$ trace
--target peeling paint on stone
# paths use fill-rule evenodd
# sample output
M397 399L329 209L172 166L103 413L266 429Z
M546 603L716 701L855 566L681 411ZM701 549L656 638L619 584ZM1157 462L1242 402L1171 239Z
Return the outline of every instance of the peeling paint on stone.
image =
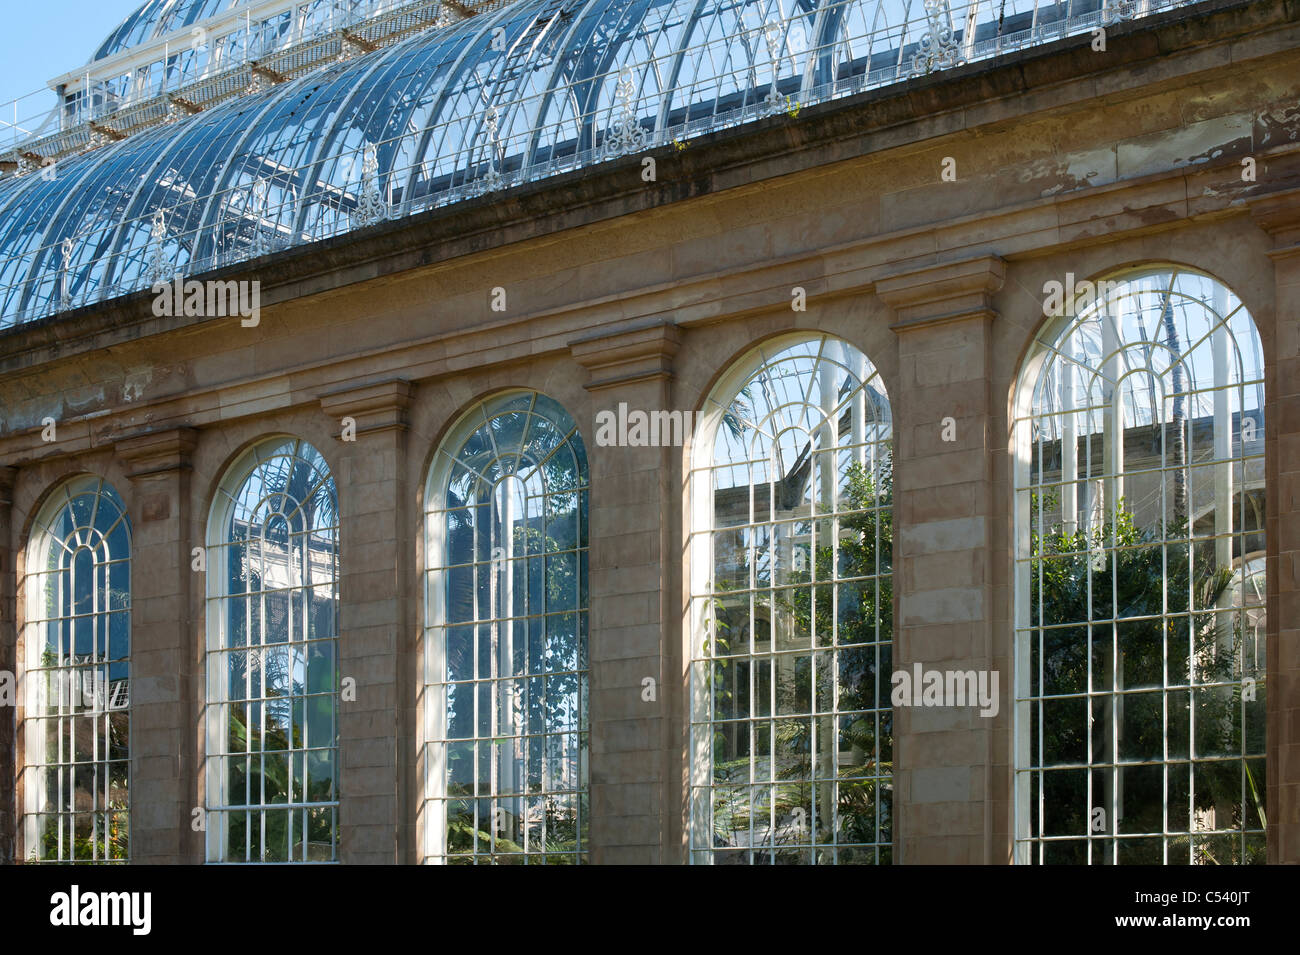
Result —
M1295 108L1266 111L1258 115L1254 128L1254 138L1257 146L1261 148L1286 142L1295 142L1300 135L1300 103Z
M127 375L123 384L123 400L129 403L143 396L146 387L152 382L153 374L153 367L145 367Z
M1248 155L1252 150L1253 116L1233 115L1212 119L1171 130L1165 130L1120 142L1117 147L1118 172L1125 177L1137 177L1167 169L1199 164L1228 155Z

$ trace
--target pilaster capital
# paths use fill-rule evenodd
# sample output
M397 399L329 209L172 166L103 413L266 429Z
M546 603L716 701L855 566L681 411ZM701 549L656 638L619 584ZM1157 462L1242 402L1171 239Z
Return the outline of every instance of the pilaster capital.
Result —
M681 333L677 324L663 320L657 320L610 333L606 332L578 339L570 343L570 352L575 361L587 368L592 380L584 386L591 392L631 383L672 376L672 362L681 344Z
M321 395L319 400L323 411L332 417L338 418L351 417L356 422L356 435L406 430L408 426L407 413L413 397L413 387L408 380L395 378L357 387L339 390Z
M1275 247L1268 254L1274 258L1300 254L1300 187L1265 194L1247 201L1252 216L1258 225L1274 239Z
M194 428L181 427L130 435L118 441L115 446L116 455L124 462L128 478L135 480L176 471L188 470L191 466L191 454L197 443L198 433Z
M896 313L898 320L890 327L897 333L949 322L976 319L991 320L996 314L992 306L992 297L1002 286L1005 279L1005 262L998 256L986 255L975 258L932 266L895 274L877 281L875 285L876 294Z

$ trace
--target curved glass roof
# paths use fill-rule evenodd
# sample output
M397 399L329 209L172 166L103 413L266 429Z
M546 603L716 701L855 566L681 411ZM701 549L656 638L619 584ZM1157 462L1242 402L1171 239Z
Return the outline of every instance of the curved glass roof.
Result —
M100 60L124 51L149 40L159 38L245 2L247 0L148 0L122 23L105 41L93 56L92 61Z
M0 182L0 327L34 319L274 251L713 131L906 79L921 73L1090 30L1117 15L1098 0L1068 0L1044 6L1033 0L977 0L952 9L942 0L729 0L520 0L504 7L235 99L182 120L145 131L43 170ZM1119 0L1125 16L1181 5L1185 0ZM204 4L160 0L140 10L189 15Z

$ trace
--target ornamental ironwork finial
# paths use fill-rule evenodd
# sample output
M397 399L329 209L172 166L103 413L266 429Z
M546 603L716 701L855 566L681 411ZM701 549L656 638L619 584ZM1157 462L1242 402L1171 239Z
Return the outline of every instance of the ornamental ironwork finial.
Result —
M1137 14L1137 0L1105 0L1102 6L1101 15L1101 22L1105 25L1112 25L1124 20L1132 19Z
M355 227L365 227L377 224L388 218L390 209L381 191L377 153L374 146L367 146L363 154L362 175L356 209L352 217Z
M174 264L167 259L165 248L167 234L164 212L160 209L154 213L150 241L150 252L146 262L145 279L151 287L170 278L175 272Z
M72 265L73 248L74 244L70 237L62 240L61 247L60 290L59 296L60 310L66 310L71 307L72 299L70 287L69 275Z
M785 21L781 19L779 23L764 23L762 31L772 67L771 86L763 104L763 114L770 116L786 111L788 104L786 98L780 95L778 81L784 56L782 45Z
M918 50L913 55L909 77L924 75L938 69L950 68L964 63L952 24L949 0L924 0L924 7L929 26L918 42Z
M504 151L501 144L499 132L499 114L497 106L491 102L485 111L484 126L488 151L488 168L474 183L470 191L474 195L482 195L501 188L503 184L503 177L499 167L504 158Z
M604 150L606 158L614 158L642 151L646 146L646 133L638 121L635 98L635 83L631 69L626 67L620 73L620 79L616 87L616 96L621 106L621 117L614 125L606 139Z
M273 244L263 228L263 224L267 219L269 200L269 179L260 176L250 184L251 200L248 210L253 219L253 236L250 245L250 255L255 258L266 255L273 251Z

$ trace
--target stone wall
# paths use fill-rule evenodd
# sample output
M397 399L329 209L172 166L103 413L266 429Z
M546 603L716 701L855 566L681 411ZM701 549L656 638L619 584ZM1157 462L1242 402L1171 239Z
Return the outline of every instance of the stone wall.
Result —
M0 669L13 669L20 648L22 555L35 509L62 477L85 471L106 475L126 500L134 528L132 859L139 862L202 862L203 838L188 823L203 794L205 592L187 557L201 543L215 488L238 453L261 436L291 433L316 445L336 474L341 512L342 674L357 679L357 702L340 705L343 862L417 862L424 846L422 753L423 495L428 466L442 435L475 399L507 387L536 388L561 402L579 424L591 463L591 858L597 862L685 862L687 522L682 493L691 448L603 448L594 442L594 415L623 401L634 407L697 410L724 369L760 340L799 329L834 333L860 348L880 370L896 417L896 661L1012 670L1011 398L1021 362L1042 322L1044 282L1166 261L1212 273L1239 294L1259 325L1267 364L1269 649L1269 860L1300 862L1300 279L1300 117L1293 78L1300 72L1300 30L1293 7L1266 2L1207 4L1196 17L1116 28L1103 55L1085 37L764 122L658 155L658 183L642 183L639 162L617 162L499 199L479 201L230 272L264 282L262 322L153 318L147 294L0 334ZM1008 863L1013 842L1010 677L999 717L985 721L962 711L900 713L896 722L896 859L903 862ZM13 858L22 793L0 786L0 857ZM0 778L16 778L13 711L0 707ZM958 441L939 442L942 418L955 418ZM357 441L340 441L342 417L358 421ZM58 420L58 440L42 441L43 418ZM796 287L807 294L807 311L790 308ZM1243 158L1256 160L1256 180L1243 180ZM641 697L645 677L659 687L654 702ZM492 310L495 288L505 289L506 310ZM940 178L950 156L957 179Z

